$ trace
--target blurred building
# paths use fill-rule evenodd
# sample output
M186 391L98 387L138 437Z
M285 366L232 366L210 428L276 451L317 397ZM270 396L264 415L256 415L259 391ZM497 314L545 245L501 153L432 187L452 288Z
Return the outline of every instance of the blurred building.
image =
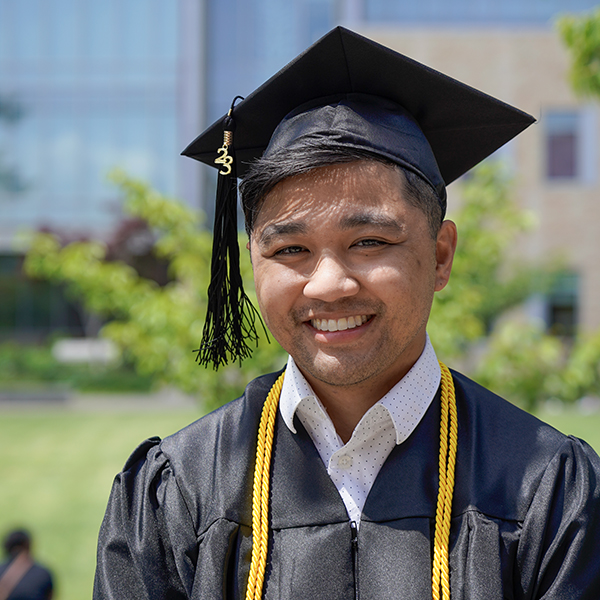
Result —
M168 194L191 195L199 186L191 168L176 160L183 143L183 122L199 128L202 116L201 83L202 44L198 42L198 32L202 25L201 3L191 0L168 2L161 0L52 0L0 0L0 174L0 270L0 333L34 334L57 329L72 333L83 333L85 316L65 300L61 291L45 284L29 282L21 272L21 232L45 228L71 238L109 236L122 218L118 191L107 181L108 172L117 166Z
M205 188L210 189L212 178L205 178L205 168L178 153L211 121L220 117L235 95L248 93L333 25L332 0L226 0L222 2L191 0L0 0L0 336L31 335L57 330L73 334L89 331L83 311L66 301L61 291L45 284L28 281L21 272L22 254L21 232L46 228L70 239L88 237L111 239L123 218L118 190L106 178L115 166L150 183L160 191L212 212L212 204L204 202Z
M235 95L246 95L334 25L343 24L534 114L540 121L501 153L515 168L519 199L539 216L539 228L521 251L534 258L561 252L570 269L555 294L531 304L533 309L559 331L570 332L578 323L585 329L600 328L600 268L593 259L597 244L594 224L598 215L598 106L577 101L566 82L567 58L552 24L558 13L589 10L596 4L590 0L494 0L247 0L52 0L0 0L0 335L56 330L82 334L81 313L66 302L59 290L26 281L20 273L19 231L46 228L71 236L111 236L123 217L118 192L105 177L115 165L149 182L160 191L212 212L213 172L178 154L197 133L224 113Z
M118 166L149 181L160 190L176 192L180 183L175 160L179 149L178 124L181 99L190 97L199 77L187 78L185 73L192 65L182 59L184 39L180 34L184 11L195 4L150 0L97 2L85 0L1 0L0 8L0 98L12 103L20 113L18 119L3 123L2 160L15 171L14 185L2 189L2 235L10 237L18 228L43 226L59 230L100 233L109 229L120 216L117 194L106 178L110 169Z
M555 28L556 19L561 13L586 11L596 7L596 3L588 0L537 0L498 2L487 0L454 0L447 2L428 0L413 4L372 0L352 1L358 31L411 57L520 108L535 116L539 121L498 153L512 167L515 175L515 190L521 205L536 216L536 228L516 251L528 260L559 258L567 268L551 294L531 300L527 309L531 314L545 320L550 330L562 335L572 335L577 329L592 331L600 328L600 266L597 260L600 244L597 224L600 218L600 157L598 146L600 138L600 100L585 102L576 98L567 82L568 56Z

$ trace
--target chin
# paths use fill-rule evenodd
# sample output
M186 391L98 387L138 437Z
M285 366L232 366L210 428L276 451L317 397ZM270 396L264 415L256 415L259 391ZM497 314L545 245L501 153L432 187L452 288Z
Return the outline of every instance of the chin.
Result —
M367 364L359 357L348 360L341 361L334 357L328 356L326 360L319 360L313 361L308 364L303 364L297 363L301 369L315 379L324 384L337 387L349 386L361 383L377 375L379 370Z

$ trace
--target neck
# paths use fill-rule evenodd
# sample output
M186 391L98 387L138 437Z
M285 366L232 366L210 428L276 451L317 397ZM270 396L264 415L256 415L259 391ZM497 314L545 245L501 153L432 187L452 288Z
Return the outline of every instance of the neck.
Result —
M379 371L373 371L362 380L346 384L334 380L335 374L328 381L325 377L317 376L317 372L301 367L296 360L296 364L326 409L340 438L345 444L350 439L355 428L367 411L373 406L399 382L404 378L420 357L426 345L426 334L424 329L404 349L400 356L396 360Z
M413 365L411 365L397 375L383 381L379 380L375 382L370 380L346 386L331 385L316 379L309 374L303 373L315 393L326 409L328 414L332 421L337 433L344 444L348 442L354 430L366 412L373 406L403 378Z

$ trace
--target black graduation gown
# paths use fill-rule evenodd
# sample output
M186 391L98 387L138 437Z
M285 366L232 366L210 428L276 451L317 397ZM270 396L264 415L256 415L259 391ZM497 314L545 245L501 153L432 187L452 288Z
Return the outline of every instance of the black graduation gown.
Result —
M462 376L454 373L459 420L459 440L450 545L451 599L489 600L516 599L573 600L600 599L600 459L584 442L562 434ZM257 429L262 404L276 376L268 375L251 382L244 396L161 441L154 437L136 450L115 482L101 530L94 599L243 599L251 551L251 492ZM264 599L380 600L402 598L431 599L432 551L438 481L439 393L409 440L394 448L381 470L365 503L357 541L354 545L345 507L309 436L296 418L298 434L292 434L278 416L272 464L271 533Z

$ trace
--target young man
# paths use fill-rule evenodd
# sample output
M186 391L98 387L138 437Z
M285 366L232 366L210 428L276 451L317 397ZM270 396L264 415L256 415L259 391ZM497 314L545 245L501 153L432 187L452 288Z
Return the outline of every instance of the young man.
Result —
M252 337L253 323L235 268L234 182L237 167L244 178L241 191L258 300L267 328L290 355L286 370L251 381L243 396L165 440L151 439L138 448L116 480L100 536L95 598L320 598L331 600L354 598L591 599L600 595L600 460L584 442L566 437L438 362L425 331L433 296L448 283L457 237L455 224L445 220L445 186L530 124L531 117L345 30L337 28L231 111L225 123L227 138L217 155L219 126L213 126L185 151L191 157L218 162L221 169L207 336L200 351L202 361L220 364L228 354L244 356L244 337Z

